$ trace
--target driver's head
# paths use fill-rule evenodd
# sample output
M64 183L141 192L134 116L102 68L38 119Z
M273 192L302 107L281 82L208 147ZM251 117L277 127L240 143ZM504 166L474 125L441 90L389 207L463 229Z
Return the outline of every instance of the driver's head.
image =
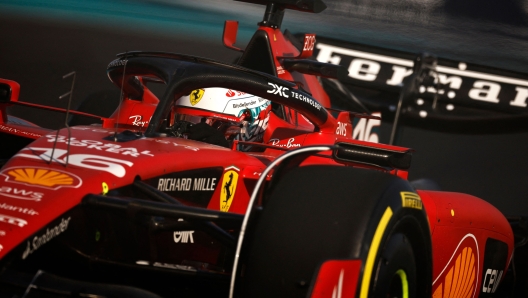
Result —
M211 127L224 136L227 141L237 140L241 141L258 142L262 141L264 132L268 125L269 113L271 109L270 101L250 94L230 89L218 88L205 88L193 90L189 95L179 98L175 103L176 121L186 121L194 124L188 136L189 138L208 142L208 139L202 137L206 130L212 131L203 124L204 123ZM218 139L218 132L217 135L213 138Z

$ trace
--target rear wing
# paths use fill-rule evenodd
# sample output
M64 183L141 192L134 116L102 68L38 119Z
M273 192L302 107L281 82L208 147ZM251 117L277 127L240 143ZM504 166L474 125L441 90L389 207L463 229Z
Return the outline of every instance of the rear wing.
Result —
M402 113L402 121L407 124L440 131L466 133L480 133L522 131L528 130L528 74L510 71L447 59L438 58L434 86L420 87L419 95L404 103L404 109ZM341 80L369 109L382 111L384 120L392 120L404 79L412 74L414 61L417 54L392 50L318 37L315 45L314 56L318 61L340 65L348 69L348 76Z

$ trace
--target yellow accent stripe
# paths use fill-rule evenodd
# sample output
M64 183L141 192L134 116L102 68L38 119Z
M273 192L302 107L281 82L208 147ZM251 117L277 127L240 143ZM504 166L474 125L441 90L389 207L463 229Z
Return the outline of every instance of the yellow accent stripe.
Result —
M402 269L400 269L395 273L399 275L402 285L402 298L409 298L409 293L407 276L404 270Z
M379 246L384 233L388 223L393 214L391 207L387 207L377 227L372 241L370 247L364 269L363 279L362 280L361 287L360 298L367 298L369 290L370 282L375 261Z

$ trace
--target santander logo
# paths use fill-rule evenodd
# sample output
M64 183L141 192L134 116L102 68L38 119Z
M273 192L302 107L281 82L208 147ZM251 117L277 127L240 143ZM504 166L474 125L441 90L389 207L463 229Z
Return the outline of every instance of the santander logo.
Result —
M230 89L226 92L226 96L228 97L232 97L236 95L236 93Z

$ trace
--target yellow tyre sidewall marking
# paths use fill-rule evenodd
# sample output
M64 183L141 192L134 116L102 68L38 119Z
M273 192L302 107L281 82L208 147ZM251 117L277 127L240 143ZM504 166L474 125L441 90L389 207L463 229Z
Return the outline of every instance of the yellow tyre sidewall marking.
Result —
M389 221L394 213L390 207L387 207L377 227L372 241L370 247L364 269L363 279L362 280L361 287L360 298L367 298L369 290L372 273L375 261L381 241Z
M407 276L404 270L400 269L396 271L396 273L400 278L402 285L402 297L404 298L408 298L409 295L408 284Z

